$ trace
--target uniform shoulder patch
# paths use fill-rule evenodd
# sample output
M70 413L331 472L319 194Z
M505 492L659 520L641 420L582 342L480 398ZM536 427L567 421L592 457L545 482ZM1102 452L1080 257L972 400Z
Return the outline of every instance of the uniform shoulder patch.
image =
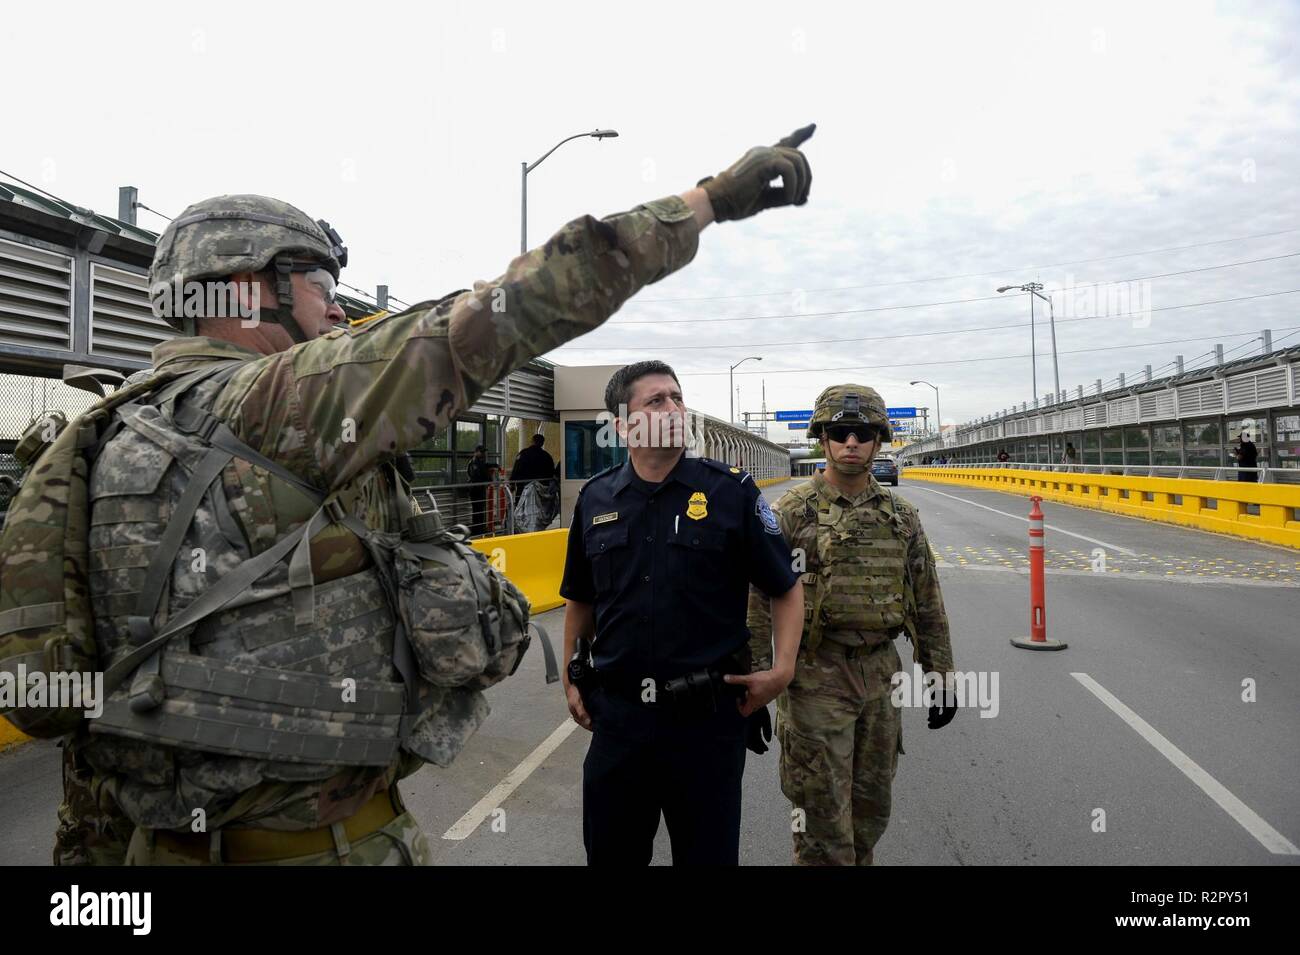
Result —
M762 523L766 533L777 535L782 533L775 514L766 499L761 494L756 498L755 512Z
M728 475L730 477L743 483L750 478L749 473L741 468L723 463L710 458L699 458L701 463L715 470Z

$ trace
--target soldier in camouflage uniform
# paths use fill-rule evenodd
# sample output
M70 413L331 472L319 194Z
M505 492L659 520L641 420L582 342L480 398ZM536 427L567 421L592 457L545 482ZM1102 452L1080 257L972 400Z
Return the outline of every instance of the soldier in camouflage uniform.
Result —
M346 254L336 232L287 204L258 196L223 196L190 206L163 232L151 271L151 290L167 284L230 282L241 303L263 302L254 321L168 311L163 316L184 335L154 348L154 373L213 372L168 400L164 418L234 450L196 501L175 558L155 573L163 538L202 464L191 440L163 426L153 405L136 406L98 450L91 476L90 592L101 665L133 674L108 698L103 715L65 741L71 775L61 815L60 846L77 847L93 832L97 853L64 852L65 861L109 861L124 852L128 864L419 864L429 861L429 849L395 785L429 761L446 766L487 714L481 693L461 694L423 683L403 688L390 611L368 580L378 574L370 539L393 534L410 499L392 464L395 455L429 440L513 369L601 324L634 293L692 261L702 227L807 200L811 173L797 146L813 132L810 126L772 147L754 147L731 167L693 189L600 220L584 215L520 258L499 279L354 329L332 327L344 317L332 297ZM351 674L376 709L329 721L325 696ZM268 569L199 623L182 631L178 622L252 565ZM312 494L338 495L329 523L317 528ZM413 693L421 705L413 726L393 715ZM133 662L159 639L155 627L178 634L142 664ZM297 533L292 562L280 548Z
M781 787L793 806L794 850L796 865L869 865L890 816L892 782L902 745L900 712L891 699L891 677L902 668L893 640L903 630L913 643L913 657L927 673L948 674L953 668L948 625L931 551L915 508L879 485L870 472L871 458L891 434L885 405L875 390L854 384L829 387L818 398L808 434L821 440L827 471L783 494L773 508L805 584L805 623L795 677L776 703ZM751 590L749 619L755 668L771 658L770 606L762 593ZM955 713L955 698L946 694L930 712L930 728L946 725Z

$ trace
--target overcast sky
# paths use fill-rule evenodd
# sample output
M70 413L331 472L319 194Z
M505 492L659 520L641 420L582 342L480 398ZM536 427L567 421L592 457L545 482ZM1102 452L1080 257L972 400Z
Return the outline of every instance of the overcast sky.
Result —
M1300 293L1300 271L1300 245L1300 83L1296 47L1300 18L1296 3L755 4L368 3L26 4L7 10L3 23L5 110L0 167L77 204L115 215L117 186L137 185L141 201L171 216L195 200L228 191L273 194L337 225L351 251L343 281L369 290L382 281L409 303L499 275L519 247L519 168L571 133L612 126L621 138L569 142L529 176L530 245L582 212L602 215L684 189L727 166L747 148L814 121L819 130L805 148L814 176L809 204L707 229L694 264L636 297L604 327L546 357L561 364L609 364L658 356L675 366L693 407L726 418L728 366L752 354L764 358L737 368L741 410L757 410L764 381L769 410L809 408L821 387L844 380L874 385L891 406L933 405L933 391L907 382L922 377L940 386L944 422L961 422L1032 398L1028 300L994 293L996 286L1040 280L1054 296L1062 389L1198 356L1223 341L1232 359L1257 350L1260 328L1300 343ZM1038 334L1038 393L1052 391L1051 340L1044 322ZM1110 303L1090 302L1077 287L1202 269L1118 286ZM165 221L141 211L140 224L160 231ZM1250 296L1248 301L1174 308Z

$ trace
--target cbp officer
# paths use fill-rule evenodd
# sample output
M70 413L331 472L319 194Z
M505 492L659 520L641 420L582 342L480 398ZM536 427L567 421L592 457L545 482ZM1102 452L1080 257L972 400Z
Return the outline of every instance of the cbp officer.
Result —
M674 864L737 864L742 777L748 735L761 733L767 706L792 680L803 621L802 587L776 519L749 474L737 467L685 455L686 409L675 373L663 362L645 361L619 369L606 387L605 404L630 456L625 463L597 474L585 485L575 506L561 595L566 598L565 655L571 659L581 644L591 643L589 667L580 653L564 679L572 718L593 733L583 773L583 828L588 864L649 864L661 812L668 826ZM771 597L774 641L773 668L751 673L745 619L749 584Z

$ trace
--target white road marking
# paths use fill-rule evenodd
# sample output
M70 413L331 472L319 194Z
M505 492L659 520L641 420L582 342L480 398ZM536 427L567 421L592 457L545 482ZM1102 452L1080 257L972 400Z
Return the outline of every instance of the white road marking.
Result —
M997 514L1018 520L1028 522L1029 518L1003 511L952 494L913 484L911 487L960 501L966 504L987 510ZM1137 556L1136 552L1124 547L1068 531L1051 524L1044 524L1045 528L1054 532L1077 538L1130 556Z
M507 775L443 834L442 838L448 840L463 840L473 833L483 820L504 802L564 741L579 725L571 719L560 726L516 767Z
M1070 674L1151 744L1216 803L1273 854L1300 855L1300 849L1275 829L1184 753L1087 674L1077 672Z

